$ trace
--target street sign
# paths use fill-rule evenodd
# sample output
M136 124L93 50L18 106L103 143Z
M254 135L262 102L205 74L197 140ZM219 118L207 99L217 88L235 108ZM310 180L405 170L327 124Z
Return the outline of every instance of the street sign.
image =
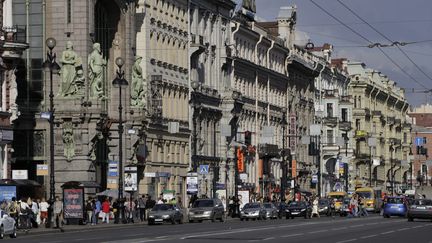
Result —
M113 177L117 177L118 175L118 162L116 161L110 161L112 160L108 161L108 176Z
M27 180L28 178L28 171L26 170L12 170L12 179L23 179Z
M239 176L241 180L247 180L248 176L248 174L246 173L240 173Z
M200 165L199 170L199 174L208 174L209 172L209 165Z
M36 173L37 176L47 176L48 174L48 165L46 164L37 164L37 168Z
M318 175L312 175L312 183L317 183L318 181Z
M343 186L342 183L338 182L336 182L334 187L336 191L340 191L341 190Z

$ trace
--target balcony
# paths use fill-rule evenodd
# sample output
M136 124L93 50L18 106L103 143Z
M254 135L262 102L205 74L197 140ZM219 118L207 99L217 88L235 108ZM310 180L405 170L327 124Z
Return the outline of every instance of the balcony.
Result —
M324 90L324 98L335 98L338 92L338 90Z
M354 108L353 111L353 116L369 117L370 117L371 113L370 115L370 110L367 108Z
M389 143L397 146L399 145L399 147L402 143L401 139L393 138L389 138Z
M327 116L328 117L324 117L323 120L324 124L331 127L335 127L337 125L338 119L337 117L333 117Z
M351 122L349 121L341 121L340 120L339 125L340 130L345 131L350 131L352 129Z
M340 101L341 104L349 104L353 103L351 101L352 96L350 95L344 95L346 96L341 96Z
M388 125L393 126L395 123L395 117L394 116L390 116L386 118L388 119L386 120Z
M26 27L13 26L15 27L3 27L0 31L0 48L2 51L2 58L21 58L22 52L30 46L26 43Z

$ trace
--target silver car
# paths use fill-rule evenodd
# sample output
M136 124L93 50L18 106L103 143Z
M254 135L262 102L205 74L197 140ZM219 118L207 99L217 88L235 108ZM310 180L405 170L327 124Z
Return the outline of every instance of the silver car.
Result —
M181 210L175 206L170 204L156 204L151 210L149 213L148 220L148 225L161 224L165 223L163 222L168 222L172 224L176 224L177 223L182 224L183 222L183 214Z
M263 206L266 212L266 218L273 219L279 218L278 217L278 211L274 204L272 203L264 203Z
M10 238L16 238L17 234L16 233L16 226L14 218L10 217L5 211L1 210L0 211L0 239L3 239L5 235L5 234L9 234Z
M432 200L428 199L415 199L408 208L408 209L407 215L408 221L412 221L416 218L423 219L431 219L432 221Z
M201 222L204 220L210 220L213 222L217 221L215 220L220 220L222 222L226 221L225 220L225 214L224 207L221 200L219 199L199 199L194 202L194 203L189 211L188 218L190 223L193 223L195 221Z
M242 222L245 218L247 220L251 219L255 220L258 219L258 220L262 219L266 219L266 211L261 203L248 203L241 209L240 214L240 219Z

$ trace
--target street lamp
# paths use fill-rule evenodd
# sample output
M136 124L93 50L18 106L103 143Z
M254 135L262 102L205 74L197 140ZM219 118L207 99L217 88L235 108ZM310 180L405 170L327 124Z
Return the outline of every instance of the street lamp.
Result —
M372 167L373 163L372 158L372 148L375 147L376 147L376 138L374 137L369 137L367 141L370 149L369 166L369 186L372 187Z
M198 114L199 114L198 110L200 106L200 102L198 100L198 96L197 89L199 88L200 84L196 81L192 81L191 83L191 87L193 90L191 93L191 98L190 102L193 108L193 120L192 118L193 126L193 132L192 137L193 141L192 154L192 165L193 171L197 171L197 157L196 159L197 153L197 139L198 135L197 126Z
M50 193L49 202L51 205L50 209L48 213L48 220L47 227L49 227L52 220L53 208L54 199L55 195L55 179L54 156L54 104L53 100L54 96L53 91L53 74L59 74L60 70L60 66L56 63L56 54L52 51L56 45L56 40L53 38L48 38L46 41L46 45L50 51L47 51L47 57L42 66L43 70L50 73L50 85L49 100L50 104L49 109L50 117L49 115L50 141Z
M282 177L280 194L281 202L285 202L285 194L287 178L287 170L286 157L287 155L285 149L285 135L287 122L286 119L286 114L287 110L284 106L281 111L282 113L282 118L281 122L282 130L282 151L281 156L282 154ZM291 160L290 162L290 170L292 170Z
M235 143L234 150L234 166L235 176L234 183L235 189L234 187L235 199L235 206L236 206L235 210L235 214L239 217L239 213L238 192L238 185L239 177L238 162L237 149L238 149L236 144L237 140L238 121L238 117L240 113L239 101L241 98L241 93L234 91L232 94L232 98L234 102L233 113L233 121L234 141L234 145Z
M126 87L128 84L127 80L124 77L125 73L123 69L122 71L122 67L124 64L124 60L120 57L119 57L115 60L116 66L117 64L118 69L116 73L116 78L112 81L112 85L117 88L118 86L119 90L119 107L118 105L119 119L118 129L119 139L119 171L118 192L118 196L119 200L122 200L123 196L123 163L122 159L123 155L122 146L123 129L122 110L123 109L122 104L122 87Z

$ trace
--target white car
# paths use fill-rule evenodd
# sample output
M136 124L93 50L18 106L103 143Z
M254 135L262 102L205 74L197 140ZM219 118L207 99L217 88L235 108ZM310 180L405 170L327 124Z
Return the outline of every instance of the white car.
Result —
M16 238L17 234L16 233L16 227L14 218L10 217L5 211L1 210L0 211L0 239L3 239L5 234L9 234L11 238Z

